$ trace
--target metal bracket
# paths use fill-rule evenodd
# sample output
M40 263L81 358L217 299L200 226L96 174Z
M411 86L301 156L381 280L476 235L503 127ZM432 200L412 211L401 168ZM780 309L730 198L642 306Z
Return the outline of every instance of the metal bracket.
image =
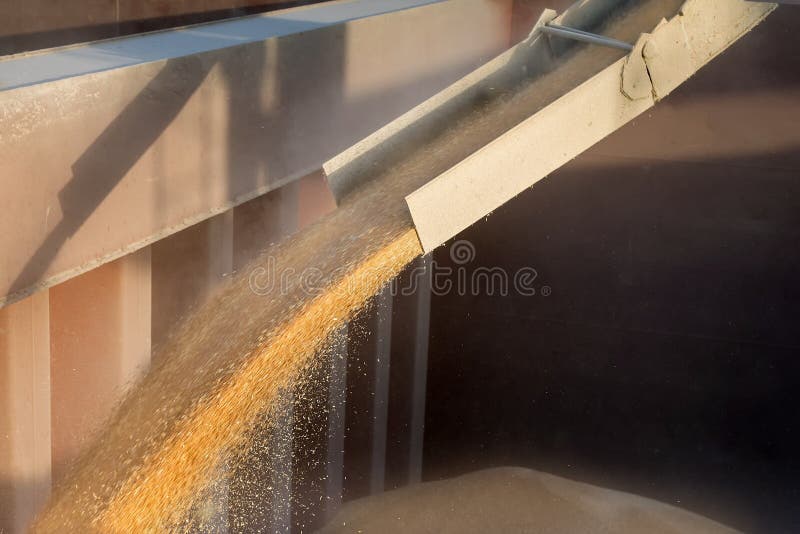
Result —
M552 23L548 23L540 27L541 31L548 34L575 40L624 50L628 52L633 51L634 45L601 35L588 32Z

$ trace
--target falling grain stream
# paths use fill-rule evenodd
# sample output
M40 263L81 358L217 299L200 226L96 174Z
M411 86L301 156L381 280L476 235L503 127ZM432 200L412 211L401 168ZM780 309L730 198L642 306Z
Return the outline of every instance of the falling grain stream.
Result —
M122 402L94 442L55 489L51 501L34 526L38 532L128 532L177 530L219 466L244 450L257 422L274 416L279 396L299 383L334 334L386 284L422 252L403 197L470 154L623 55L617 50L583 46L575 48L558 66L531 81L521 73L512 85L493 88L442 119L442 127L386 161L375 159L373 179L343 201L336 211L285 241L267 248L258 259L236 273L212 296L183 322L154 356L155 366ZM671 16L680 2L649 1L649 7L615 19L604 28L607 35L633 42L642 28L651 28L663 17ZM251 289L251 273L270 262L277 271L315 269L320 276L321 291L305 292L297 276L282 292L278 286L266 295Z

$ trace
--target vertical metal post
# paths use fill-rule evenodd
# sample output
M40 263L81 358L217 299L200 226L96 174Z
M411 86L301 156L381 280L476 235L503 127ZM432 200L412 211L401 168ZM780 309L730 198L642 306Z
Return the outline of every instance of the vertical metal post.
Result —
M151 248L148 246L121 259L121 287L120 350L120 376L122 380L135 381L149 368L151 358L152 299L151 276Z
M393 299L392 285L385 287L376 299L375 350L375 375L374 386L372 446L371 461L370 494L383 493L385 486L386 454L390 373Z
M418 261L422 271L417 280L415 333L413 379L411 398L412 408L411 415L408 483L421 482L422 474L424 431L429 332L431 292L432 261L430 254L423 257Z
M85 447L98 427L109 415L125 392L148 369L151 358L151 251L148 247L111 262L51 288L50 299L52 455L54 478L58 478Z
M49 331L49 292L45 290L0 310L0 477L5 487L0 495L0 532L12 534L27 532L29 523L48 498L51 484L50 340Z
M221 279L231 273L234 268L234 210L232 209L215 216L208 221L208 270L209 278L208 285L210 291L219 283Z

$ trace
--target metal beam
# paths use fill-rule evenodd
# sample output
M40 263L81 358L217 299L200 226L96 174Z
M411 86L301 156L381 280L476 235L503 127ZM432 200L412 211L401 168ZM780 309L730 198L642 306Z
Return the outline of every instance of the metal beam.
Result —
M415 320L412 387L411 392L411 419L409 431L409 461L408 480L410 484L422 482L424 437L427 389L428 354L430 327L431 288L432 278L432 255L427 254L417 260L418 275L416 289L416 307Z
M72 277L267 192L321 167L324 161L508 47L511 1L455 0L436 2L417 0L349 0L230 21L0 60L0 188L4 201L0 221L0 306Z
M388 412L390 377L393 300L392 284L384 288L381 293L376 296L375 307L375 320L372 334L375 338L374 353L374 375L372 417L372 426L370 468L370 494L383 493L385 486L386 457L388 426Z

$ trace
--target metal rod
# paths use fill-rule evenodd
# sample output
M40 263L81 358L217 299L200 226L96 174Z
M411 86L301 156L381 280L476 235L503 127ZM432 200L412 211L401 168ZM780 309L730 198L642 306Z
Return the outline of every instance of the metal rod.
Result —
M629 52L633 50L634 46L628 43L611 38L556 24L549 23L541 27L541 31L553 35L593 44L621 49Z

